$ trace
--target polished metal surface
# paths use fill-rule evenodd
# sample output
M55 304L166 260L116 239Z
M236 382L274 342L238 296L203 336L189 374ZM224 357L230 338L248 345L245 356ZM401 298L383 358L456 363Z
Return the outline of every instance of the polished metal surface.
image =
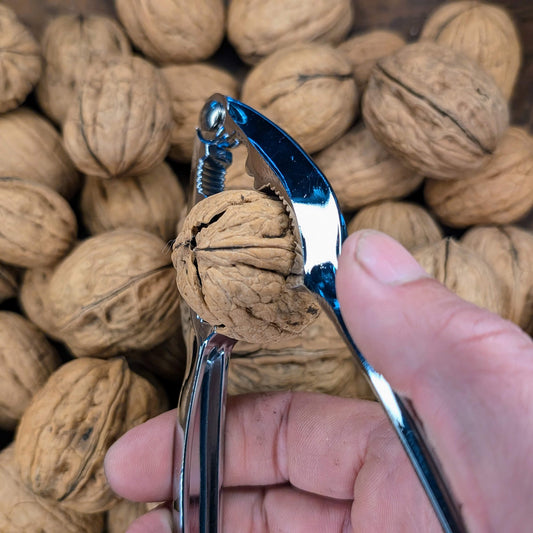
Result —
M301 241L304 260L303 285L318 296L322 306L337 324L385 411L406 451L445 532L460 533L467 531L460 512L427 439L409 400L399 397L383 377L372 368L358 349L348 332L342 318L336 294L335 281L337 261L347 231L334 194L325 177L299 145L277 126L256 111L235 99L215 94L207 103L202 113L193 167L194 188L193 201L197 202L208 195L223 189L225 170L231 162L231 148L241 142L248 150L247 169L254 178L255 188L272 190L284 201L296 227ZM213 533L220 531L220 477L207 488L202 489L202 480L214 479L222 469L222 462L214 463L222 445L223 405L225 401L225 388L220 385L212 399L222 404L217 408L201 411L199 427L216 424L201 417L217 416L218 433L213 442L200 442L200 477L199 508L205 511L198 516L199 531ZM218 346L215 329L209 329L198 337L197 356L182 395L184 401L180 403L178 437L184 433L186 446L191 437L190 424L205 371L202 367L206 349L199 349L201 339L211 347ZM192 523L183 517L197 503L191 499L189 488L191 463L186 452L178 466L181 491L178 495L177 520L181 531L188 531L187 527ZM227 340L224 357L229 357L231 341ZM203 455L210 455L213 464L204 459Z

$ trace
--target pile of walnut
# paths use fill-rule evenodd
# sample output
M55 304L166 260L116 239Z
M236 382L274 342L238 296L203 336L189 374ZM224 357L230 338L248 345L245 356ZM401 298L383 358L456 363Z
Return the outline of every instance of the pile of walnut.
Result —
M204 200L186 215L186 177L199 113L206 98L217 92L240 98L286 129L312 156L333 185L351 232L367 227L387 232L409 249L430 273L464 298L498 313L533 334L533 234L524 221L533 206L533 139L529 132L509 122L508 103L522 63L520 37L508 13L498 6L468 0L444 4L427 18L418 39L408 44L402 36L385 28L357 34L351 32L355 14L352 0L302 2L231 0L162 3L158 0L115 0L116 18L68 13L49 20L39 43L11 9L0 6L2 81L0 85L0 424L3 448L0 452L0 531L125 532L128 523L147 508L117 499L106 482L102 464L106 450L123 432L175 404L186 360L185 345L190 335L189 307L238 341L230 366L230 394L288 389L373 398L349 351L312 295L295 289L301 282L302 256L291 219L278 198L253 191L242 148L237 148L226 180L228 191ZM234 49L235 60L227 62L217 49Z

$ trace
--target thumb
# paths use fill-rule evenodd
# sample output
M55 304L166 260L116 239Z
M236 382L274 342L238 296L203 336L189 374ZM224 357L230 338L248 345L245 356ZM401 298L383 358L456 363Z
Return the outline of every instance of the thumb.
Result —
M510 476L509 455L500 453L505 440L521 430L528 447L533 440L531 407L533 396L530 385L533 381L533 350L531 338L512 323L462 300L428 275L405 249L390 237L375 231L360 231L350 236L344 244L337 274L337 290L341 311L347 327L362 353L400 395L409 398L423 423L429 440L447 473L454 491L467 512L474 512L479 526L493 510L483 507L484 492L498 490L490 487L517 485ZM531 495L531 488L524 490ZM488 498L498 496L484 494Z
M428 275L410 254L396 241L384 234L371 230L356 232L348 238L342 250L337 277L337 292L344 320L356 343L372 365L387 377L397 391L408 396L413 396L421 382L446 383L446 388L463 380L468 380L482 368L486 371L491 368L500 372L509 360L509 354L531 347L531 338L513 324L486 310L480 308L461 299Z

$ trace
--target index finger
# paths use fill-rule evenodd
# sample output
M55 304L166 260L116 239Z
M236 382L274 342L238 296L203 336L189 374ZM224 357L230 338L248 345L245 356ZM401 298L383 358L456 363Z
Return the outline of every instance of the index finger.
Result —
M241 396L228 399L225 439L224 486L262 486L289 482L299 489L334 498L352 499L356 476L363 463L371 434L386 422L380 406L374 402L341 398L311 393L275 393ZM173 448L176 414L175 410L163 414L129 431L109 449L105 462L106 475L113 490L123 497L137 501L162 501L171 499Z

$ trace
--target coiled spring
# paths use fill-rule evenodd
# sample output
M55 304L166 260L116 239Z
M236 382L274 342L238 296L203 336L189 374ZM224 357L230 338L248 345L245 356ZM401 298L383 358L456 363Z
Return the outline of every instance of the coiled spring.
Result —
M212 141L204 138L198 129L197 134L202 143L205 153L199 158L196 169L196 188L198 193L205 196L209 196L215 194L224 190L226 171L232 162L232 155L231 150L237 146L239 142L234 133L228 135L221 127L221 130Z

